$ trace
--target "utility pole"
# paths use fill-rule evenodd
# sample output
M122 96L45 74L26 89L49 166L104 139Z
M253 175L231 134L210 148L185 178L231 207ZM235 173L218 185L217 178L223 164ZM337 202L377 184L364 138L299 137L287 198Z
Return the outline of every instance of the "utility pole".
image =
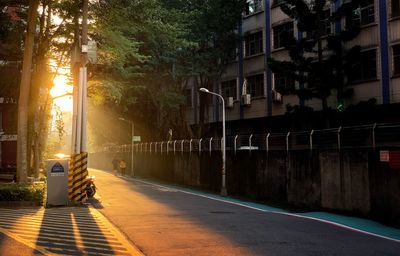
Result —
M87 56L88 46L88 0L82 0L82 33L79 39L79 16L77 13L74 19L75 21L75 42L72 59L72 69L74 72L74 94L73 125L72 144L69 177L69 197L72 202L82 202L87 198L84 189L86 182L86 178L88 174L87 167L86 127L87 97L87 70L86 66L88 58ZM80 5L79 0L75 0L76 7Z
M87 111L87 68L86 66L88 59L87 53L88 51L88 0L83 0L83 5L82 12L83 10L82 25L82 53L81 58L82 76L83 74L82 81L82 133L81 152L87 152L87 148L86 143L87 140L86 135L86 125L87 119L86 115Z

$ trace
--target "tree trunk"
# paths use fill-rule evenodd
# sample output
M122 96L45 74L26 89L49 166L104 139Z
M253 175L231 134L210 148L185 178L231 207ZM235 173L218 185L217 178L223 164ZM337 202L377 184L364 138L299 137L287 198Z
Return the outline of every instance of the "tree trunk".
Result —
M36 23L38 3L38 0L29 0L29 6L27 28L27 32L25 38L25 46L23 60L22 74L21 76L20 93L18 105L18 128L17 151L17 178L18 182L22 183L27 181L28 165L28 143L27 145L28 137L28 118L29 100L30 90L31 74L33 51Z

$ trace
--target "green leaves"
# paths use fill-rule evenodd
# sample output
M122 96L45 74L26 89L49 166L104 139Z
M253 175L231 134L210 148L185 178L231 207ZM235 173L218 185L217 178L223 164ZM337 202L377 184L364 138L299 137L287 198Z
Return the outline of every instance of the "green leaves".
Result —
M208 0L204 1L188 0L100 0L91 4L92 18L90 37L98 43L99 64L93 70L94 75L89 84L89 94L96 104L114 103L117 110L129 112L132 118L137 122L143 121L149 127L156 127L160 132L164 129L172 127L180 131L178 125L187 125L182 121L186 99L186 82L194 76L202 76L201 81L207 84L221 75L226 65L231 60L239 41L239 37L234 33L240 21L245 1L241 0L226 1L220 0Z
M335 90L338 100L343 104L338 104L338 111L344 108L343 98L352 96L352 90L344 88L349 85L349 73L357 62L360 49L359 45L348 49L344 47L345 43L355 38L359 32L359 28L355 27L349 27L336 32L327 34L326 23L332 26L334 21L344 20L351 13L350 9L354 7L354 3L350 4L346 2L342 6L337 12L331 13L325 9L327 2L333 3L335 1L315 0L311 1L301 0L289 0L281 5L282 11L297 21L297 27L300 32L306 32L303 39L296 39L293 35L285 39L284 46L289 51L290 61L280 61L272 59L267 60L272 71L276 74L296 82L304 88L290 88L279 92L296 94L301 100L309 100L313 98L317 98L322 100L322 106L324 110L327 108L327 99ZM282 90L278 86L277 90Z

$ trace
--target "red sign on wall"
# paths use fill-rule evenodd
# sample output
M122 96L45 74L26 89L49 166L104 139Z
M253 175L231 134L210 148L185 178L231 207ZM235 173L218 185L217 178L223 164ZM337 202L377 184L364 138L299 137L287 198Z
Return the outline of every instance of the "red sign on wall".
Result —
M380 151L380 161L383 162L389 162L389 151L385 150L386 151Z

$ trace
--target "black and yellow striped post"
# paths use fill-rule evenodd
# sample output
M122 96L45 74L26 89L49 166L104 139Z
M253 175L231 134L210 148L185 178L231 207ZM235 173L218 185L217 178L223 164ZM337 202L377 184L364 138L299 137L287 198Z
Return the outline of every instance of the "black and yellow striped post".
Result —
M85 152L73 155L70 160L69 183L69 197L70 201L77 203L81 203L85 201L87 197L84 189L86 185L86 178L88 174L87 168L87 164L88 154Z

